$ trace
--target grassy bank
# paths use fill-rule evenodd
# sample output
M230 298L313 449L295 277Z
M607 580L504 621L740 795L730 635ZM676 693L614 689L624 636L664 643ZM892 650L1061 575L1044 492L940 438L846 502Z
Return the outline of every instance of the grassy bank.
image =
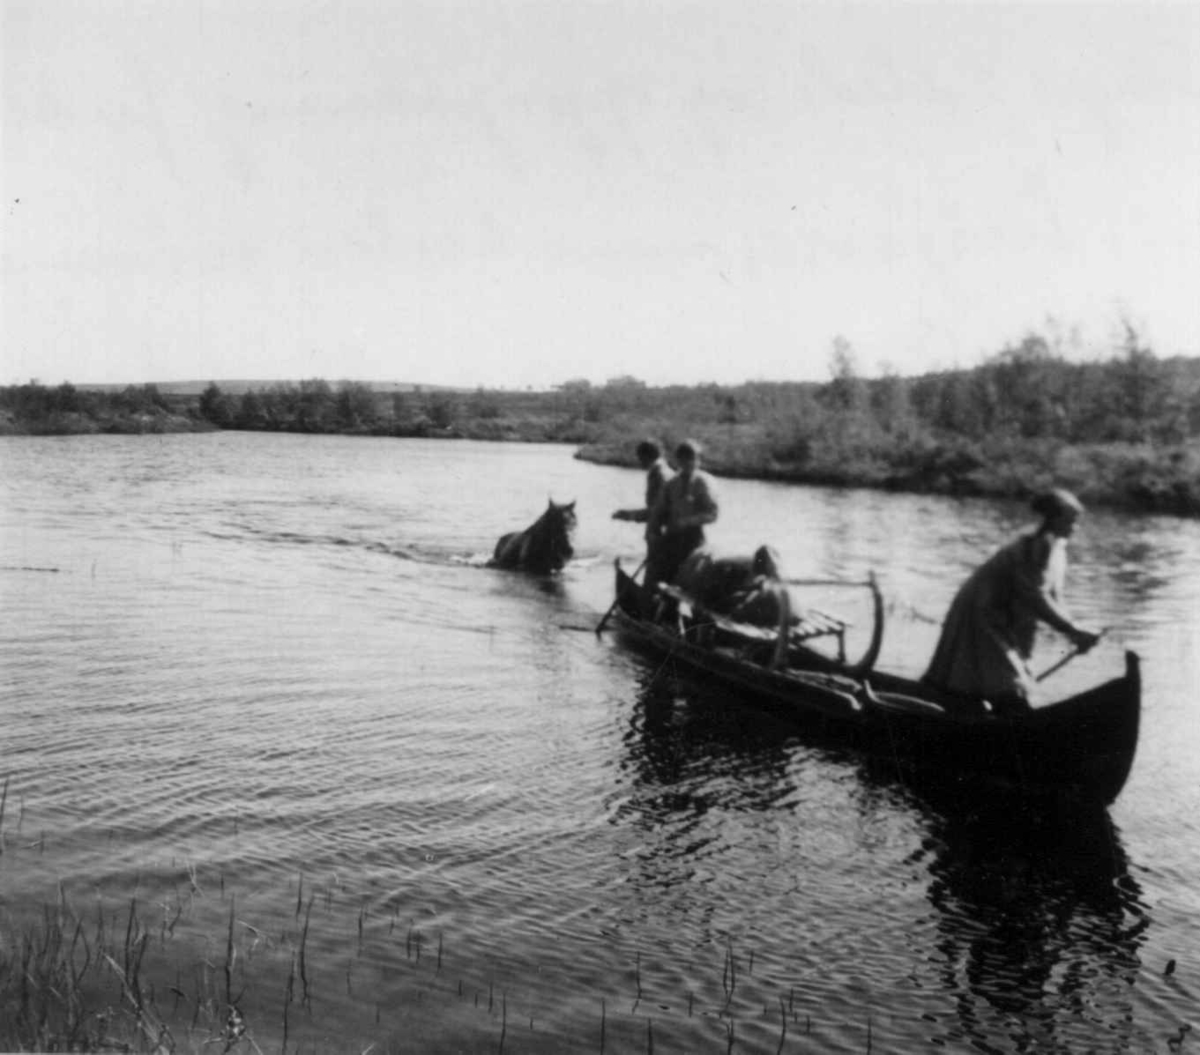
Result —
M1069 487L1087 504L1138 512L1200 517L1200 441L1163 447L1146 444L1122 443L1076 445L1046 440L999 440L991 442L933 441L907 446L858 447L847 451L834 440L814 439L799 455L779 447L765 430L690 428L683 422L662 435L668 447L688 435L704 445L704 467L717 476L773 480L799 484L845 487L861 487L908 493L1024 498L1050 486ZM627 435L583 444L576 456L595 463L630 466L636 464ZM650 429L631 426L638 434L654 435Z

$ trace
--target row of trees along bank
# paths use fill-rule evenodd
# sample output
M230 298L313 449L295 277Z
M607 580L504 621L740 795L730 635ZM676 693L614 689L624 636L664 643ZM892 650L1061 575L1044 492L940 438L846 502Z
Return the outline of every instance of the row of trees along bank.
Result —
M190 397L145 386L111 393L25 385L0 390L0 426L11 432L94 431L165 431L179 427L566 442L580 445L580 458L631 466L633 439L651 435L670 448L686 435L702 441L708 468L722 474L817 483L944 493L1022 496L1049 485L1069 486L1089 502L1186 515L1200 515L1200 358L1159 359L1128 326L1119 347L1105 360L1074 363L1036 332L972 369L866 378L857 370L853 349L842 339L834 341L828 382L650 387L633 377L618 377L601 386L577 379L548 392L499 390L385 389L367 384L316 380L231 391L213 383Z

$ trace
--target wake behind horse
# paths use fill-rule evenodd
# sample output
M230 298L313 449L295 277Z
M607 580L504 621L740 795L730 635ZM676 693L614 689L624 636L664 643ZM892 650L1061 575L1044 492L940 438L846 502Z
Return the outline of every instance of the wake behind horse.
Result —
M506 533L497 542L491 564L502 568L519 568L542 574L558 572L574 554L571 539L576 525L575 502L557 504L550 500L547 508L535 522L523 531Z

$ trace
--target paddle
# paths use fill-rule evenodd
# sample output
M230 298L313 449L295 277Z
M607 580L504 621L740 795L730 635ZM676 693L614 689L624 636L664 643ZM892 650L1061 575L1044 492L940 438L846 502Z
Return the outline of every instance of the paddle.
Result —
M619 598L613 600L613 602L603 616L595 628L596 635L600 636L609 619L619 604ZM631 576L635 580L647 564L645 558Z
M1081 650L1075 646L1070 652L1035 678L1035 681L1040 683L1063 668L1077 656L1081 654ZM1098 635L1096 644L1098 644L1100 639L1107 633L1109 628L1101 628Z

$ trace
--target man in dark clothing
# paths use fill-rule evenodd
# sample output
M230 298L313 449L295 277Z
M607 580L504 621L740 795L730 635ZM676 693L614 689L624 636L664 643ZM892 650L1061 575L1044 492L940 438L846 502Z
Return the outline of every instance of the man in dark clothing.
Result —
M672 475L657 443L647 439L638 443L636 453L640 466L646 471L645 504L643 508L618 509L613 514L613 519L647 523L651 511L656 504L663 488ZM650 537L647 527L646 538Z
M648 585L659 581L672 582L684 560L705 542L704 526L716 522L718 515L718 506L714 495L715 489L710 476L699 469L699 446L691 441L685 441L676 448L677 474L666 483L648 518L648 538L650 553L645 580Z

